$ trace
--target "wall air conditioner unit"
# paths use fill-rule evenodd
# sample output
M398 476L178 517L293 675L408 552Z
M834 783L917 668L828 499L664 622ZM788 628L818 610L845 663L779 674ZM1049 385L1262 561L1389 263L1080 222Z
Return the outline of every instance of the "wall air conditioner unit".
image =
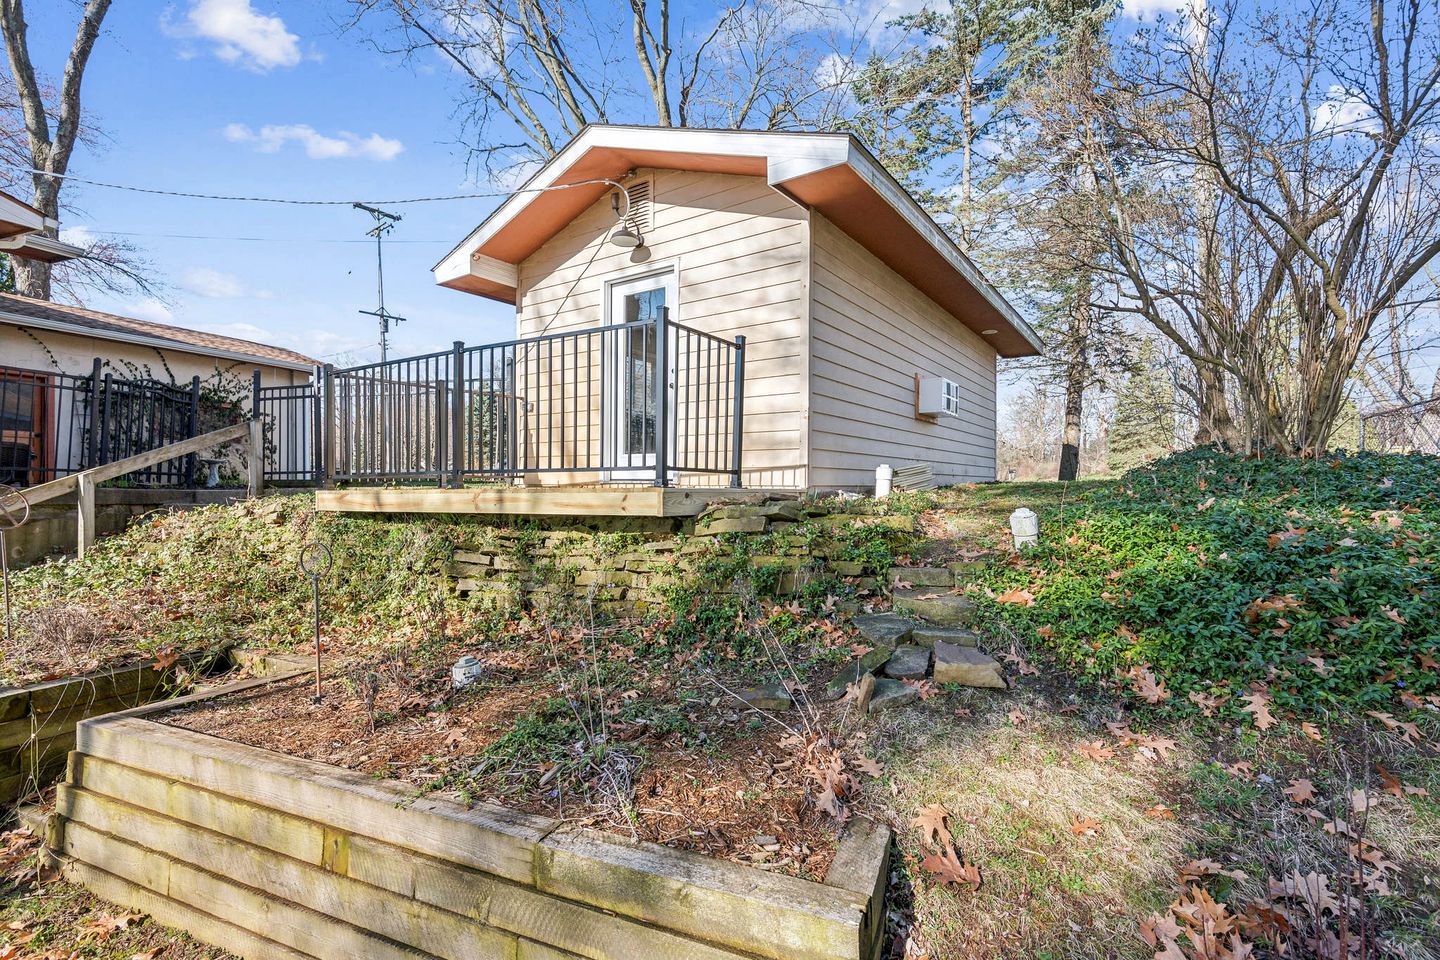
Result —
M960 384L940 377L916 376L916 415L922 417L960 417L962 413Z

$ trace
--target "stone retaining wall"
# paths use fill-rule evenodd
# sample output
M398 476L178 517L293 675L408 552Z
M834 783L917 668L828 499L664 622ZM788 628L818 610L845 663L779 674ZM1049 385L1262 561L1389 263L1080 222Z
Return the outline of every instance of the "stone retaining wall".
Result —
M591 603L602 613L613 616L640 616L660 610L670 589L694 584L717 559L736 556L729 533L759 537L757 552L744 551L741 564L755 573L764 593L789 596L813 580L843 578L861 592L878 586L874 565L856 557L849 536L864 525L878 526L899 540L915 531L911 517L834 514L794 499L770 499L758 503L718 504L678 531L611 533L582 530L526 530L478 527L473 537L458 544L447 572L459 591L493 607L522 606L561 602ZM732 584L717 581L708 586L723 593Z
M198 652L178 659L174 666L158 671L148 662L21 687L0 687L0 803L10 804L54 779L65 767L66 755L75 743L75 727L84 719L150 703L169 694L178 669L193 669L206 657Z
M411 787L145 720L150 709L84 722L46 837L67 875L104 898L144 912L250 960L370 958L416 960L741 960L874 960L882 941L889 830L866 822L851 823L823 885L647 843L632 843L549 819L482 804L471 808L440 799L416 799Z

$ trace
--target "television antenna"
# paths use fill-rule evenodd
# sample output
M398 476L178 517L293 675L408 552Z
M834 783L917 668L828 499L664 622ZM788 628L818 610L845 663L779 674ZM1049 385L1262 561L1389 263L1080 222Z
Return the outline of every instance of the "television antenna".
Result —
M377 308L373 310L360 310L361 314L378 318L380 330L380 360L382 364L386 362L388 350L388 337L391 325L403 322L406 318L388 312L385 306L384 295L383 262L383 238L402 218L399 214L391 213L360 202L353 202L353 208L363 210L371 215L375 225L366 234L375 238L376 244L377 272Z

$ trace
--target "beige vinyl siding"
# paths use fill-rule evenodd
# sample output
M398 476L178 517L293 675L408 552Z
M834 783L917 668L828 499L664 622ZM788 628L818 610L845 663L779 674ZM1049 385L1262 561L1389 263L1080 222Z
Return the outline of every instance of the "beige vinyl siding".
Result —
M824 218L812 214L810 422L810 484L812 488L872 486L876 464L932 463L938 483L989 481L996 476L996 353L987 343ZM915 417L915 375L943 376L962 385L965 415L931 421Z
M517 325L519 337L592 328L606 323L606 284L669 264L678 272L678 300L671 317L681 324L724 338L747 336L744 456L744 484L756 487L805 487L804 426L808 358L805 329L808 300L808 211L767 186L763 178L662 170L640 170L638 176L653 179L652 224L641 251L627 250L606 242L616 223L606 194L518 266ZM562 474L534 478L543 482L595 479L582 475ZM683 482L714 484L727 478L710 475L684 478ZM599 389L586 394L582 386L579 395L598 409ZM545 445L547 440L532 436L528 442ZM572 370L568 375L583 382L585 376ZM545 398L530 398L543 409Z

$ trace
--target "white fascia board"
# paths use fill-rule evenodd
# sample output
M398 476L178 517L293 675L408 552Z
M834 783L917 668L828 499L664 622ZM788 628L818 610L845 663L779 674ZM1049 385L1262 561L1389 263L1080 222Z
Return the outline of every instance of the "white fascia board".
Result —
M722 131L687 128L661 128L614 126L589 126L485 219L476 229L431 269L438 284L475 274L514 287L515 280L505 281L471 268L471 255L526 208L538 191L554 185L586 151L599 147L642 149L649 151L766 157L769 182L773 185L791 178L846 162L850 146L850 136L842 134L781 134L759 131ZM494 270L503 262L496 260L491 265Z
M18 224L32 231L37 231L54 225L54 221L48 219L27 205L7 196L0 195L0 218L8 222Z
M850 156L847 162L933 247L1038 351L1043 353L1045 347L1039 337L1003 294L990 283L980 270L914 199L857 141L850 142Z
M0 247L24 258L28 251L45 255L39 259L49 258L49 262L75 259L85 255L85 249L53 238L38 234L26 234L12 239L8 242L0 242Z
M307 363L262 357L255 355L192 344L138 333L101 330L87 326L31 317L0 310L0 322L18 326L67 334L96 340L130 344L252 364L256 366L287 369L313 374L314 366Z

